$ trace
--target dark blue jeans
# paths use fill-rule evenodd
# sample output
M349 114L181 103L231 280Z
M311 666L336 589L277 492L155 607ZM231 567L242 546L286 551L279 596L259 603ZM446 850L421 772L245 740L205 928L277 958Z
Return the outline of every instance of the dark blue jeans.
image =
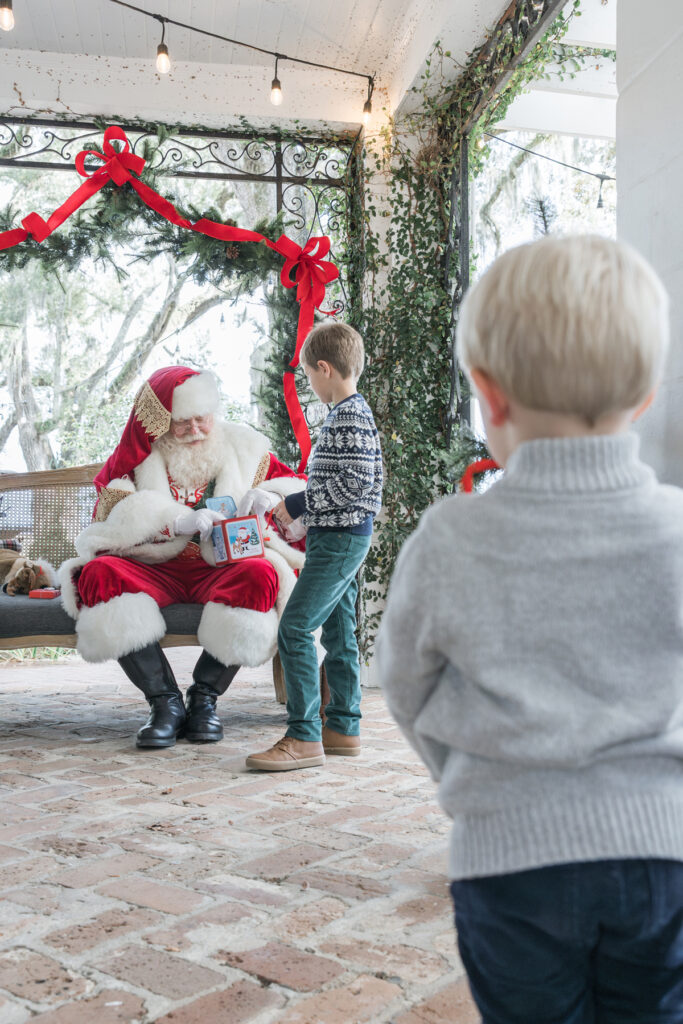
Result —
M460 953L468 975L471 991L485 1024L683 1024L683 862L660 860L610 860L553 866L510 874L452 882L451 886Z

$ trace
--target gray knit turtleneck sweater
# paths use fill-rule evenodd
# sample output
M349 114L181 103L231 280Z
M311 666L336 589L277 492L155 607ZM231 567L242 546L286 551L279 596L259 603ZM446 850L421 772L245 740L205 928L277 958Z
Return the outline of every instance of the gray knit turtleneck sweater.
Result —
M380 674L391 712L438 782L440 803L453 821L450 868L453 879L505 873L556 863L611 858L651 857L683 860L683 490L659 484L652 470L639 461L636 435L529 441L515 451L502 478L483 494L450 496L429 509L400 553L376 647Z

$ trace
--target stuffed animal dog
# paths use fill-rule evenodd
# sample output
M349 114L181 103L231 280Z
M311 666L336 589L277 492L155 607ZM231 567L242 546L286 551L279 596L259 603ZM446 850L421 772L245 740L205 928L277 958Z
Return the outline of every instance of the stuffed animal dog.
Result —
M27 595L30 590L44 588L53 586L56 578L54 569L50 564L42 560L35 560L19 555L14 551L0 549L0 587L4 587L9 597L21 594Z

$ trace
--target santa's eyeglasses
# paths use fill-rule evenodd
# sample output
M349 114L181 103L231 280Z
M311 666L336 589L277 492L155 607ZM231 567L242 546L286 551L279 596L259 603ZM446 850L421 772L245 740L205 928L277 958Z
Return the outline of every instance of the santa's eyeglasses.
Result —
M171 430L174 434L179 435L193 432L197 429L207 432L210 429L213 417L209 413L208 415L175 420L171 420Z

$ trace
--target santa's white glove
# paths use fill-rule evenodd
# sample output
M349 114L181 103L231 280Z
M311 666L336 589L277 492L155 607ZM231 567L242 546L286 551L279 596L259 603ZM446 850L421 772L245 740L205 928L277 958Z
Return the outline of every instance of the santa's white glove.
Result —
M210 538L214 525L225 519L224 515L219 512L205 508L197 510L190 510L177 516L173 524L173 531L176 536L192 536L198 532L202 541L206 541Z
M253 514L262 517L281 500L279 495L267 490L257 487L251 489L244 495L239 504L237 511L237 516L242 516Z

